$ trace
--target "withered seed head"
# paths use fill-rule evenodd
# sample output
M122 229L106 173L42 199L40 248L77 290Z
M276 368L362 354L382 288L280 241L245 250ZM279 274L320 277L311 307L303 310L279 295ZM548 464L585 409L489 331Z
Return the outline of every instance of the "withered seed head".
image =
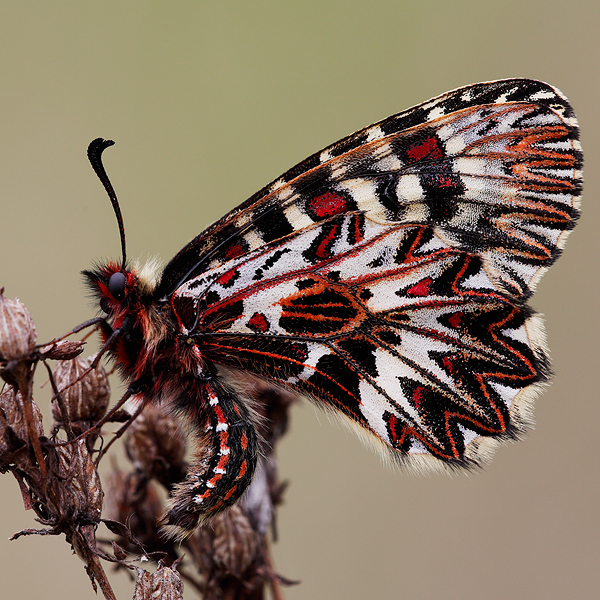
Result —
M29 312L21 301L17 298L13 300L3 297L3 287L0 291L0 361L8 361L17 360L28 357L34 351L36 340L36 332L33 320Z
M30 438L24 415L22 393L16 392L11 386L6 386L0 393L0 418L18 439L28 445ZM43 434L42 415L36 403L32 400L32 406L34 421L34 429L40 438Z
M149 551L156 549L164 550L163 540L159 533L157 523L163 512L163 504L156 487L153 482L145 480L143 475L141 479L138 473L125 473L115 466L104 480L104 488L106 492L104 507L104 514L107 518L122 523L126 523L132 534ZM131 547L125 538L122 542L127 549L135 553L139 552L139 546Z
M93 362L94 356L85 358L76 358L71 360L59 362L53 373L58 389L63 391L61 395L66 406L70 421L88 421L93 422L98 420L105 414L110 398L110 387L105 370L100 364L93 370L86 374L81 380L77 381ZM58 423L62 423L62 416L57 399L52 400L52 412L54 420ZM75 385L68 386L76 381Z
M31 405L33 420L33 428L28 428L24 411L22 394L9 386L0 391L0 470L3 471L11 465L16 465L23 471L27 472L34 467L31 449L30 431L34 431L38 438L43 435L42 416L35 402L31 400Z
M53 518L59 521L67 517L79 522L92 523L98 523L101 515L103 495L100 479L96 468L90 456L84 440L80 440L72 444L55 448L50 451L49 458L50 475L49 482L52 492L46 495L48 511Z
M40 349L40 352L45 359L62 360L69 360L75 358L83 352L85 341L62 340L60 341L54 342L47 345Z
M183 600L183 583L180 575L175 569L164 566L161 561L157 570L152 574L140 568L135 569L137 575L133 600L152 600L159 598L162 600Z
M213 522L214 537L213 542L213 559L218 568L228 574L241 578L257 556L257 552L260 544L260 535L253 528L248 517L240 504L236 504L227 511L216 516Z
M136 580L133 600L152 600L152 593L151 574L147 571L141 568L136 568Z
M171 482L165 481L166 471L177 471L176 476L181 477L179 470L183 469L185 450L185 437L179 420L161 406L151 404L146 406L141 414L130 426L125 437L125 447L128 455L136 468L166 484Z

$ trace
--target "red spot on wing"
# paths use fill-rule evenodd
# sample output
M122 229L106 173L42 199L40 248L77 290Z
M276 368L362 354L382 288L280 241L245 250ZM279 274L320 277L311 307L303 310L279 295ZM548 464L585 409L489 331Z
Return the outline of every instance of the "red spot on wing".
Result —
M247 469L247 462L245 459L240 466L240 471L237 477L237 479L243 478L246 473Z
M432 278L425 278L417 283L406 290L405 294L412 296L418 296L422 297L430 295L430 287L432 283Z
M402 422L399 418L392 414L387 417L388 427L391 437L392 446L400 449L411 435L412 429Z
M459 184L457 184L456 180L446 177L438 176L436 179L436 183L437 187L458 187Z
M331 192L327 192L308 201L307 206L307 210L311 216L321 219L327 218L346 211L348 208L346 199L342 196Z
M422 401L424 399L427 388L426 388L422 386L419 386L414 389L412 400L418 410L419 409Z
M224 274L218 279L217 278L217 283L225 287L232 284L235 279L236 279L238 275L238 269L234 269L229 271Z
M454 329L459 329L461 325L465 315L461 312L457 312L453 314L448 318L448 322Z
M349 233L348 242L352 244L358 244L364 240L364 234L362 226L364 222L362 220L358 215L354 215L352 219L351 224L349 228Z
M392 441L394 445L398 445L398 443L399 439L396 431L396 427L399 421L399 420L396 416L392 414L389 418L388 423L389 421L389 428L391 433L392 439Z
M442 361L443 364L446 370L450 373L454 373L455 369L454 357L451 357L445 356Z
M340 229L339 225L331 228L331 229L318 246L315 251L315 256L320 259L325 259L331 257L331 248L334 242L339 235Z
M264 314L256 312L250 319L248 322L248 327L254 331L258 333L265 333L269 328L269 323Z
M247 243L245 244L238 240L238 241L233 244L226 249L225 255L227 259L231 259L236 258L244 254L247 250Z
M425 158L434 159L438 159L443 157L443 153L438 140L434 135L433 135L422 140L416 142L406 150L407 155L412 162L416 162Z

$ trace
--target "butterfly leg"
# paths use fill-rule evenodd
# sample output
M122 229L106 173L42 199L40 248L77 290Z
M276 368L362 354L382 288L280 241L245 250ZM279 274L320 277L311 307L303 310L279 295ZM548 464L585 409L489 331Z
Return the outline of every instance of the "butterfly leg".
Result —
M197 423L199 436L197 452L192 461L185 480L175 487L169 505L169 510L163 518L163 530L172 537L183 539L192 533L198 525L234 504L243 494L251 482L256 467L258 452L258 435L249 410L233 389L215 378L208 381L199 381L191 389L194 398L187 397L185 405L190 417Z

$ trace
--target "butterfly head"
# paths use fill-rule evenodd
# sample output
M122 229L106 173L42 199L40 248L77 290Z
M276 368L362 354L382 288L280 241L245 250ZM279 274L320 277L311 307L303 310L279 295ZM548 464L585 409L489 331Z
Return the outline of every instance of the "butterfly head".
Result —
M85 282L97 304L107 318L113 320L120 320L128 313L133 315L140 310L146 309L153 304L154 293L160 276L161 267L159 259L151 259L141 267L136 264L131 268L113 260L97 264L94 269L83 272Z
M100 308L104 317L100 324L100 332L103 344L112 338L108 354L113 357L123 374L129 378L138 378L150 358L155 355L154 350L169 333L169 329L153 297L155 279L148 275L149 267L137 268L125 268L118 262L108 262L97 265L92 269L83 272L84 278L96 306Z
M104 150L114 144L114 141L97 138L91 142L88 148L88 158L94 170L104 187L111 201L119 227L122 252L122 259L120 263L111 261L99 265L93 270L83 272L91 289L93 296L97 298L101 310L119 327L125 315L136 303L138 296L138 280L135 269L131 269L127 267L125 236L123 220L119 204L115 193L102 162L102 154Z
M127 263L124 224L119 204L115 193L102 162L102 153L108 147L114 144L114 141L97 138L91 142L88 148L88 157L93 168L109 196L118 224L121 242L122 258L120 262L110 261L97 265L94 269L82 272L89 288L99 307L106 316L101 326L102 336L106 342L116 330L121 330L113 350L118 355L124 355L117 359L123 365L132 361L125 360L125 355L134 352L136 348L130 348L131 352L123 352L123 342L126 337L129 345L139 346L135 342L134 324L139 321L140 314L144 309L144 303L141 298L140 286L136 268L130 268Z
M83 272L93 296L97 299L99 307L109 318L118 319L131 310L139 301L139 281L135 269L123 269L121 264L114 262L109 262L102 265L98 265L95 269Z

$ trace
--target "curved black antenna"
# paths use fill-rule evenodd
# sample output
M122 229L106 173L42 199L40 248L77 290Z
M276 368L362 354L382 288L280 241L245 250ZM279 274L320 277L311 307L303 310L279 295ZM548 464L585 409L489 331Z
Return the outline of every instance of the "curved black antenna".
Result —
M113 140L106 140L102 138L95 138L89 145L87 151L88 158L93 169L103 185L108 195L118 222L122 251L122 270L125 271L126 255L126 248L124 224L119 204L113 187L107 174L102 162L102 154L105 149L115 144Z

